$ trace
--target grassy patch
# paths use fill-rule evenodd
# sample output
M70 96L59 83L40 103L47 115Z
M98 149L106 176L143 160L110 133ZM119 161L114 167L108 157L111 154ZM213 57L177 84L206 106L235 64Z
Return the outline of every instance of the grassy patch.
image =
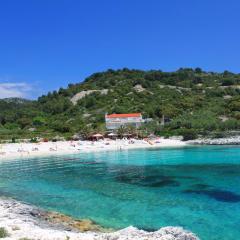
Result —
M9 234L5 228L1 227L0 230L0 238L5 238L9 236Z

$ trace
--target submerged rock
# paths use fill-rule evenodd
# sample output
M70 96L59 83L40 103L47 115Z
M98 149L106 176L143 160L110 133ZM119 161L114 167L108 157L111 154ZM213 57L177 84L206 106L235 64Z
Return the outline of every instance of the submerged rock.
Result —
M224 202L235 203L240 202L240 195L237 194L229 191L226 191L218 189L202 190L192 190L188 189L190 190L185 190L184 193L195 194L200 194L205 195L218 201Z
M63 226L64 229L67 229L66 228L70 230L76 231L87 232L85 231L104 232L108 232L111 230L103 228L99 225L88 219L77 220L65 215L55 212L46 212L40 217L42 218L49 223L54 224L59 226Z

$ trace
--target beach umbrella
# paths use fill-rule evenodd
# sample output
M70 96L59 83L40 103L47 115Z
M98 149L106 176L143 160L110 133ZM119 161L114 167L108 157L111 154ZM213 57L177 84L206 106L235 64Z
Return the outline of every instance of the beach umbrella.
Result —
M99 138L103 137L103 135L98 133L96 134L95 134L91 137Z
M108 136L117 136L117 134L113 133L109 133Z
M98 133L96 134L95 134L91 136L92 138L97 140L103 138L103 135Z
M109 138L113 139L117 138L118 134L113 133L109 133L108 136Z

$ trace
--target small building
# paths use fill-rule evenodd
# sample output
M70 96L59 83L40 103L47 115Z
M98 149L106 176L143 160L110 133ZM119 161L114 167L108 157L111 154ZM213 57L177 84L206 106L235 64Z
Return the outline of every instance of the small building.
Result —
M142 114L140 113L128 113L126 114L109 114L111 115L106 114L105 116L106 128L109 130L113 130L118 129L122 126L132 126L137 128L141 126L145 121L142 117Z

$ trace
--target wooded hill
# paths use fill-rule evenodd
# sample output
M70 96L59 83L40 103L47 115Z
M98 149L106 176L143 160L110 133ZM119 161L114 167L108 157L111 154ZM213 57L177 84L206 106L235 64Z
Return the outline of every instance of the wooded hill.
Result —
M236 74L226 71L222 73L208 72L203 71L199 68L193 69L189 68L181 69L175 72L164 72L156 70L146 71L124 69L118 70L109 70L91 75L79 84L69 84L67 89L61 88L57 91L52 92L42 96L36 101L32 101L17 99L7 99L0 100L0 139L8 139L14 137L20 138L38 136L50 137L57 135L64 135L69 137L76 133L86 134L90 132L105 131L104 117L105 113L118 113L141 112L145 118L154 118L153 122L148 124L140 130L146 134L151 133L163 135L179 135L190 134L193 138L196 134L205 135L214 134L219 136L223 133L240 129L240 74ZM163 115L170 121L164 127L159 124Z

